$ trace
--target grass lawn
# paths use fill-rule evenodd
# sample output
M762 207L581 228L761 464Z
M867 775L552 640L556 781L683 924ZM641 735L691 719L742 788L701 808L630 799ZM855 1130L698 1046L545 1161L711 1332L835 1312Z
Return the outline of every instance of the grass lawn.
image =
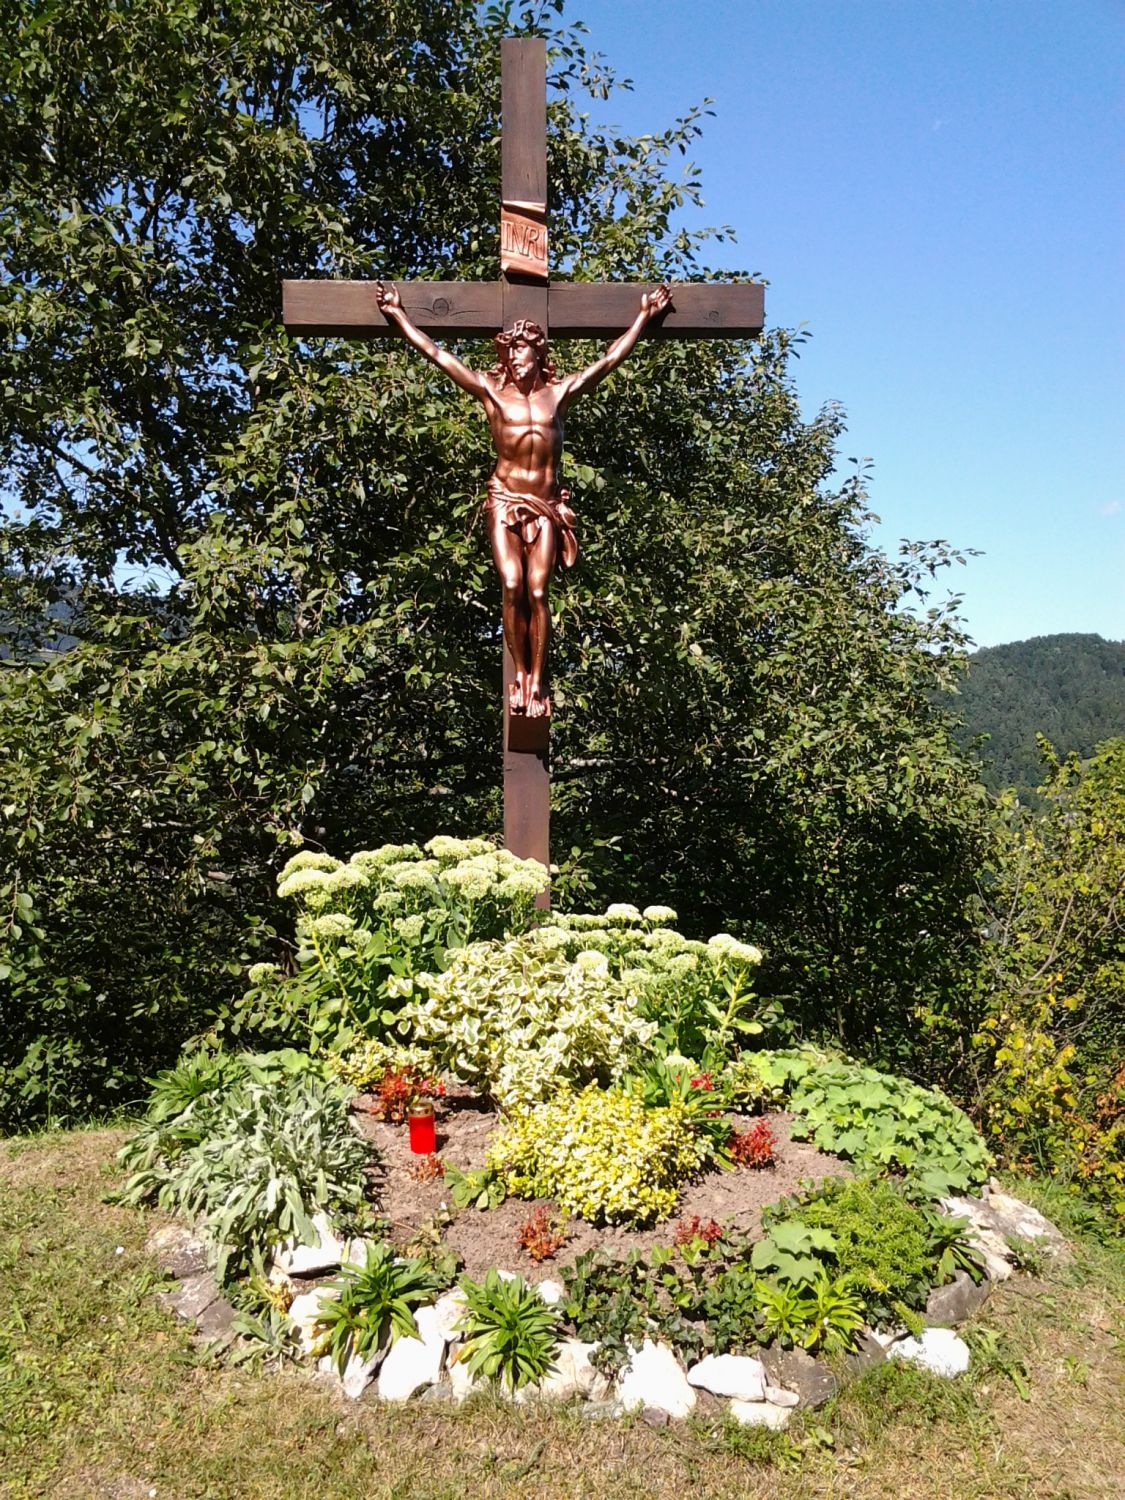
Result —
M118 1180L112 1157L123 1133L101 1129L0 1143L0 1493L7 1497L305 1497L376 1500L495 1500L668 1497L678 1500L799 1500L803 1496L914 1497L1118 1497L1125 1492L1125 1251L1069 1229L1066 1198L1015 1185L1071 1233L1077 1254L1072 1268L1007 1283L983 1309L973 1373L950 1383L898 1365L875 1370L820 1412L801 1416L782 1436L693 1423L653 1431L639 1421L589 1422L572 1409L551 1413L484 1402L459 1409L422 1402L400 1408L344 1403L302 1371L270 1374L198 1360L189 1335L155 1303L159 1274L142 1249L153 1216L102 1202Z

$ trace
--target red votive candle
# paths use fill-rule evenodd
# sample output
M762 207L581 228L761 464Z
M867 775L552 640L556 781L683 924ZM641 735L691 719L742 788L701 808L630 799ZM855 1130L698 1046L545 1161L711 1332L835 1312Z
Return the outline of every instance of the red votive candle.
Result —
M415 1154L432 1154L436 1147L436 1132L434 1106L430 1100L420 1100L408 1108L408 1116L410 1151Z

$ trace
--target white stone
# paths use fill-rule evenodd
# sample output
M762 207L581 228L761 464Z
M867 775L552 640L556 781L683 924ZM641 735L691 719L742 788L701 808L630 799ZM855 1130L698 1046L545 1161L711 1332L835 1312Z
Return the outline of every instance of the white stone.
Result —
M771 1405L784 1408L792 1408L798 1406L800 1398L797 1393L783 1388L767 1384L765 1388L765 1400Z
M340 1292L336 1288L322 1287L296 1297L288 1309L289 1318L298 1331L302 1352L306 1355L312 1354L320 1338L320 1322L322 1303L338 1298Z
M353 1355L347 1363L341 1382L344 1395L351 1400L358 1400L369 1384L384 1357L385 1349L380 1349L365 1360Z
M521 1388L515 1398L518 1404L527 1404L536 1400L562 1401L577 1397L599 1402L605 1400L609 1393L610 1384L607 1378L593 1366L590 1358L599 1345L574 1339L566 1339L561 1341L555 1353L551 1368L539 1383Z
M790 1409L766 1402L748 1402L735 1399L730 1402L730 1415L742 1425L765 1427L773 1431L781 1431L787 1427L790 1417Z
M553 1307L558 1305L563 1299L565 1295L565 1289L562 1283L550 1278L539 1281L537 1288L540 1299L547 1305Z
M457 1335L457 1324L467 1310L467 1303L462 1292L454 1288L438 1299L432 1308L436 1318L435 1325L448 1342Z
M697 1397L674 1353L668 1346L645 1339L641 1349L633 1352L618 1381L616 1395L624 1408L655 1408L675 1419L686 1417L696 1406Z
M523 1279L517 1274L501 1268L496 1268L496 1275L501 1281L512 1282Z
M446 1342L434 1307L422 1307L415 1312L415 1320L421 1337L402 1336L390 1346L379 1372L378 1393L381 1399L393 1402L405 1402L419 1390L436 1383L440 1377Z
M872 1329L864 1329L862 1332L868 1335L885 1350L889 1349L891 1345L908 1336L908 1330L904 1328L899 1328L888 1331L883 1331Z
M726 1396L749 1402L764 1401L767 1379L765 1369L759 1360L749 1357L725 1354L708 1356L687 1371L687 1378L690 1384L720 1396Z
M989 1206L974 1198L947 1197L940 1200L940 1207L946 1216L970 1220L965 1236L983 1258L986 1272L990 1279L997 1282L1007 1280L1012 1274L1012 1255L1006 1241L990 1221Z
M888 1352L888 1358L915 1363L940 1376L953 1377L964 1373L969 1369L970 1355L969 1346L951 1330L942 1328L925 1328L920 1338L907 1338L896 1343Z
M288 1275L312 1276L338 1267L345 1254L345 1244L335 1235L327 1215L322 1211L313 1216L312 1223L318 1236L318 1243L314 1246L302 1244L293 1239L286 1242L276 1253L272 1264Z
M345 1245L341 1263L346 1263L361 1268L366 1264L368 1245L374 1247L376 1241L369 1241L361 1237L357 1237L348 1241Z
M460 1404L472 1393L483 1388L488 1384L486 1380L471 1373L466 1362L455 1360L449 1366L448 1374L453 1397L456 1404Z

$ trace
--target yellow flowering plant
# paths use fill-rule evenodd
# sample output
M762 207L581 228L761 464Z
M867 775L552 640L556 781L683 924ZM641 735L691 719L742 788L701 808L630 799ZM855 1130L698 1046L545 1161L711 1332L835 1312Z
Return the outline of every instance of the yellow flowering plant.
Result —
M705 1164L708 1143L693 1131L688 1111L676 1101L666 1107L648 1108L633 1092L590 1085L578 1093L564 1087L546 1105L507 1118L493 1136L487 1151L487 1165L502 1176L509 1193L520 1198L552 1198L561 1209L595 1223L644 1225L667 1218L675 1208L682 1184Z

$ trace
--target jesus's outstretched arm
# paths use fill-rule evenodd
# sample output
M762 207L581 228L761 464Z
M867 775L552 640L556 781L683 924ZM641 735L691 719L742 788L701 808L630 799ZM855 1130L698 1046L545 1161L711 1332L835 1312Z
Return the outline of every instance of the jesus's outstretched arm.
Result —
M563 378L559 402L564 408L573 400L592 389L625 360L632 351L649 321L664 311L671 304L672 292L665 283L652 292L642 294L640 309L631 326L610 345L602 358L584 370Z
M411 321L403 308L398 290L393 284L388 285L379 280L376 284L376 298L380 311L397 326L408 342L465 390L483 400L489 394L489 388L483 377L465 365L453 355L441 348Z

